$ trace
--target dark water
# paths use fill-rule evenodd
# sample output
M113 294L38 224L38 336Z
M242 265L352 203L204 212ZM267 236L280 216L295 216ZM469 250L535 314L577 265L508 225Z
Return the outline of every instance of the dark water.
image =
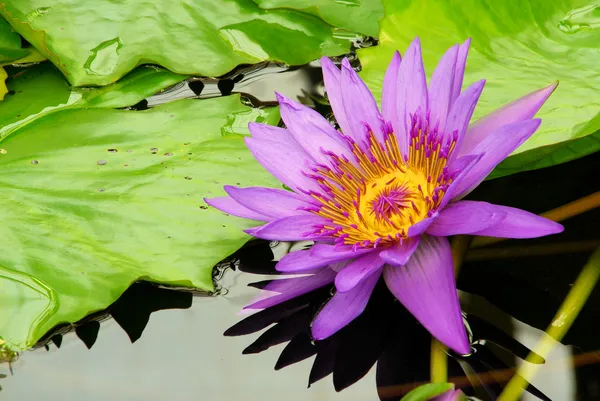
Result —
M215 270L217 294L201 294L162 288L145 283L134 284L109 311L77 324L77 330L47 338L37 350L24 352L12 366L0 365L1 400L93 401L200 400L284 400L289 401L378 400L378 391L385 399L398 399L405 386L428 380L429 336L408 321L406 326L395 324L396 315L385 310L385 294L371 304L368 316L345 331L333 349L330 343L313 345L305 337L307 323L299 313L279 322L280 331L265 335L250 348L246 349L261 333L225 338L224 331L244 317L238 311L256 295L257 289L246 285L270 277L249 272L273 273L269 260L304 244L271 244L256 242L237 255L238 259L224 263ZM501 333L508 332L526 346L533 347L555 313L593 249L600 245L598 209L565 220L566 232L556 236L532 240L508 241L470 252L458 280L467 313L483 318L503 330L482 327L475 317L470 321L488 339L509 345ZM318 63L292 69L273 63L238 69L222 79L193 80L176 86L135 106L141 109L184 97L213 97L240 91L251 105L267 105L275 102L274 90L307 103L327 115L328 109L322 103L322 84ZM532 384L553 400L600 400L600 335L600 291L595 290L564 342L573 346L558 345ZM599 158L593 155L563 165L485 182L469 198L518 207L537 213L550 210L599 190ZM481 359L460 362L484 378L487 371L496 372L515 363L514 355L488 342L480 351ZM486 399L500 390L504 380L497 375L483 387L465 385L465 390ZM307 387L314 356L318 351L317 364L329 376ZM276 371L273 367L305 358L309 359ZM525 350L510 342L512 353L527 354ZM242 355L242 351L255 352L276 344L259 354ZM581 356L574 365L571 359L572 353ZM451 368L451 376L465 374ZM398 338L410 331L410 335L400 342ZM350 386L341 392L335 392L335 388ZM523 399L534 400L535 396L527 395ZM315 299L328 296L320 292Z

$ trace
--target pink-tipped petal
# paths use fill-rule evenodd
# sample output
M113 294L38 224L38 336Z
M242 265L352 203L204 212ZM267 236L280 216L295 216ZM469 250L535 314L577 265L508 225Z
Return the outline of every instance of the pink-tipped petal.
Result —
M460 94L462 87L463 81L467 58L471 42L471 39L469 38L459 46L459 48L455 70L451 103L452 103L457 99Z
M485 84L485 80L480 80L471 85L463 92L459 96L453 104L451 108L445 125L444 134L447 136L457 136L457 142L456 146L459 147L465 134L471 118L483 89ZM450 161L456 156L457 152L453 152Z
M459 46L455 45L450 48L443 56L437 66L432 76L429 89L430 124L434 126L439 125L439 130L444 133L445 122L452 105L453 85Z
M322 226L329 223L324 218L317 216L308 214L288 217L275 220L265 225L245 230L245 232L255 237L268 240L287 241L295 241L310 240L319 238L319 234L314 234L315 226Z
M204 198L204 201L209 205L221 211L238 217L255 220L262 221L270 221L274 219L269 216L264 215L251 210L243 206L227 195L222 197Z
M310 213L301 209L306 208L314 207L314 205L302 199L301 196L289 191L278 189L258 187L240 188L232 186L225 186L224 189L234 200L243 206L261 215L267 216L273 220L289 216Z
M244 309L264 309L281 303L327 285L334 281L336 274L333 270L326 268L312 275L303 277L275 280L267 285L262 293L250 304L244 307ZM276 293L274 296L272 293Z
M249 131L252 135L252 138L263 140L267 140L275 142L295 142L295 141L291 133L287 129L269 125L253 122L248 124Z
M361 139L352 137L352 128L349 123L345 111L342 98L341 73L340 69L327 57L322 57L321 60L322 70L327 98L328 98L337 122L342 132L351 137L357 142Z
M384 270L384 279L389 289L394 295L434 337L457 353L464 355L470 353L470 347L462 317L454 276L454 271L450 246L446 237L437 237L423 236L416 251L404 267L386 266Z
M409 238L403 241L402 244L398 243L382 251L379 256L388 264L395 266L401 266L406 264L414 252L417 248L420 241L420 237L416 236L416 237Z
M379 271L384 264L384 260L380 258L377 252L372 252L356 259L339 272L335 280L335 284L338 291L343 292L350 291L371 275Z
M382 126L383 119L378 109L377 104L373 96L367 87L352 67L345 57L342 62L341 79L341 84L343 89L342 98L347 120L353 131L353 137L358 138L364 138L369 129L373 133L380 143L384 143L384 138Z
M485 202L471 201L458 201L447 205L440 213L439 217L436 220L427 230L427 234L438 236L450 236L460 234L471 234L481 230L498 224L505 218L507 214L493 205Z
M316 181L303 174L303 170L309 171L307 164L314 161L302 148L293 141L289 142L276 142L268 140L262 140L251 138L244 138L246 144L253 155L262 166L271 174L293 190L299 192L311 190L319 190Z
M481 230L474 233L474 235L507 238L535 238L562 232L565 228L560 224L555 222L523 210L506 206L496 205L489 205L496 211L507 214L505 218L496 224Z
M344 261L353 257L353 255L348 256L348 254L333 255L333 257L325 258L313 255L310 250L298 250L287 254L277 263L276 270L282 272L294 273L299 272L309 271L313 269Z
M452 195L454 199L460 199L466 195L483 181L496 166L530 137L538 128L541 122L539 119L532 119L505 125L501 127L493 133L489 135L473 149L473 154L483 154L481 160L458 182Z
M351 153L347 144L342 142L343 140L339 132L329 124L325 118L315 111L299 103L293 101L280 94L276 93L277 98L280 105L281 116L287 127L296 141L313 159L319 163L327 165L330 161L330 157L323 151L329 151L334 153L339 156L351 157Z
M457 149L459 155L474 154L474 148L487 138L491 134L503 126L509 124L519 122L519 121L532 119L556 88L558 83L553 84L522 97L482 117L470 125L461 146Z
M329 337L347 325L364 311L373 290L380 276L380 272L371 275L351 290L346 292L337 292L319 312L313 321L311 326L312 336L315 340L322 340Z

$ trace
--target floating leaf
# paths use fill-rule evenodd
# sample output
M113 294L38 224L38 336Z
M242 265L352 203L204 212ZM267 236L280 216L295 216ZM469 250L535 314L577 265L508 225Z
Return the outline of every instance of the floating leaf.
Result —
M288 8L299 10L318 17L333 26L346 30L350 32L354 31L361 34L369 36L377 36L379 28L378 22L383 16L383 5L380 0L254 0L262 9ZM340 36L344 33L339 32Z
M386 16L382 19L379 46L358 51L363 68L362 76L379 99L383 75L395 49L404 51L415 36L421 37L425 67L429 76L445 50L452 45L471 37L472 41L464 83L468 85L480 79L488 80L474 115L475 119L525 94L559 80L559 87L538 114L543 120L542 127L494 172L493 177L554 165L600 150L600 141L595 133L600 129L600 78L596 61L600 58L599 5L584 5L578 0L563 0L559 1L533 0L527 3L527 12L523 11L523 2L510 0L494 3L493 10L485 0L435 0L407 1L385 0ZM588 138L593 133L594 139Z
M182 81L185 77L160 68L145 66L139 67L115 84L100 88L71 88L57 69L48 62L31 67L11 77L7 82L8 88L16 94L4 100L0 107L0 138L45 115L66 108L84 107L89 108L93 107L116 108L130 106L155 93L169 86Z
M178 0L163 2L152 0L124 0L117 2L110 0L57 0L50 3L46 0L6 0L0 7L0 12L20 34L36 47L63 72L73 85L104 85L114 82L138 65L146 63L159 64L177 73L213 76L218 76L228 72L240 64L251 64L270 59L292 64L303 64L324 55L338 55L349 51L351 41L335 38L335 28L316 17L288 9L263 10L251 0L230 0L219 2L212 0Z
M140 279L209 290L213 288L211 273L214 265L240 247L248 238L242 231L252 223L228 216L205 205L202 197L220 195L225 182L247 186L273 186L277 183L256 163L242 141L249 121L277 124L279 116L275 109L254 109L241 104L239 95L206 100L180 100L143 111L135 111L94 108L66 108L48 113L14 129L0 143L1 192L0 199L0 236L3 242L3 251L0 256L0 336L13 351L30 347L46 332L59 323L76 321L113 303L131 283Z
M19 59L26 56L28 54L28 50L22 49L20 36L14 31L10 25L4 18L0 18L0 63L4 63L10 61Z

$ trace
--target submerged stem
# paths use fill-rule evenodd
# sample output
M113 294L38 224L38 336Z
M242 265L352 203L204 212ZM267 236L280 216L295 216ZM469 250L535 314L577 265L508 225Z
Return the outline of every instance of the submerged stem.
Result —
M571 326L584 305L600 276L600 247L595 250L587 264L585 265L557 313L546 331L547 335L542 338L534 349L535 354L531 352L525 362L518 368L516 373L509 382L497 401L517 401L527 385L534 376L541 365L538 365L530 363L536 354L546 359L555 346L557 342L561 341L564 336Z

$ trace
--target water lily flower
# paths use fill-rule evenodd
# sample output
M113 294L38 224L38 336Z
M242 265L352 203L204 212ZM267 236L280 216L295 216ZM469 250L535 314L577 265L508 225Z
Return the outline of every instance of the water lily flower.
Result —
M244 188L225 186L226 196L205 200L211 205L231 215L267 222L246 232L258 238L282 241L314 240L312 248L289 253L278 262L276 270L293 276L271 282L264 290L268 295L245 307L249 309L266 308L335 282L336 292L315 317L311 326L313 339L319 340L329 337L362 313L381 275L390 291L433 336L459 354L469 354L470 347L458 300L448 236L466 234L508 238L531 238L562 232L561 225L525 211L509 207L461 199L480 183L505 158L533 134L541 123L533 117L555 88L553 84L516 100L470 124L471 117L484 86L484 80L473 83L461 92L464 70L470 41L452 47L445 53L435 70L428 87L422 60L420 42L417 37L409 46L403 59L396 51L384 77L380 112L373 96L345 58L339 70L328 58L321 59L326 90L340 131L315 111L277 93L282 118L287 129L253 123L248 126L253 137L246 139L246 144L259 163L291 190L257 187Z

